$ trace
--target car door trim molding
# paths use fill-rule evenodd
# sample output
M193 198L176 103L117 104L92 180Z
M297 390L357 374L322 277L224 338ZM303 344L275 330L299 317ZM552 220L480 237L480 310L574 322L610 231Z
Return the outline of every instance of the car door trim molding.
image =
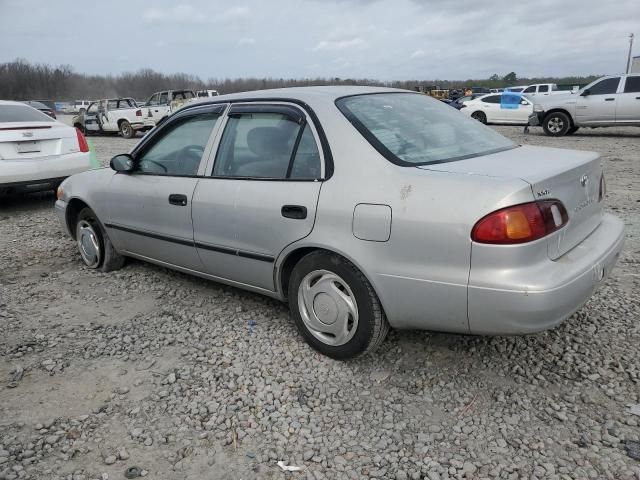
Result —
M275 263L275 257L268 255L221 246L207 244L190 240L182 239L154 233L107 222L104 227L108 228L118 230L133 234L186 246L191 246L198 248L236 256L249 259L271 263Z

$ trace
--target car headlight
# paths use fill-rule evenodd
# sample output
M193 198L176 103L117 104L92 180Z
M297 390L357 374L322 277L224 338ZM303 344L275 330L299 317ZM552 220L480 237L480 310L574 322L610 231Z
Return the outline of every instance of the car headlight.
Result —
M543 106L539 104L534 104L533 109L534 112L543 112L544 110Z

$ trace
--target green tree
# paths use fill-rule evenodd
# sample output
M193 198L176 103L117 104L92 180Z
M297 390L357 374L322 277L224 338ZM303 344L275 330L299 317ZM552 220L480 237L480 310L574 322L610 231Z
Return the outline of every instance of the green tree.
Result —
M494 81L499 81L500 79L499 75L495 73L489 77L489 80Z
M503 77L503 81L508 84L512 84L516 82L517 81L517 77L515 72L511 72L509 73Z

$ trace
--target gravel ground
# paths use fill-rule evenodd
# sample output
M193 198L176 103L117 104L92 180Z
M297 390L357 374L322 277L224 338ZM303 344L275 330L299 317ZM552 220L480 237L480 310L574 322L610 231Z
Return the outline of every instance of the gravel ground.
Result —
M608 208L627 223L627 244L613 275L580 311L555 330L524 337L481 337L413 332L392 332L378 353L343 364L318 355L303 342L289 318L286 306L263 297L134 261L118 272L103 274L83 268L73 242L63 234L52 209L53 198L47 194L0 201L0 372L0 479L123 479L126 468L139 467L139 474L160 479L248 479L252 478L349 479L640 479L640 460L632 458L632 441L640 441L640 417L629 412L627 405L640 404L640 273L640 132L636 129L582 130L573 136L551 140L536 130L525 136L518 127L495 127L517 142L601 151L608 171ZM101 163L114 154L130 149L136 141L113 137L91 137ZM302 467L300 472L283 472L276 462Z

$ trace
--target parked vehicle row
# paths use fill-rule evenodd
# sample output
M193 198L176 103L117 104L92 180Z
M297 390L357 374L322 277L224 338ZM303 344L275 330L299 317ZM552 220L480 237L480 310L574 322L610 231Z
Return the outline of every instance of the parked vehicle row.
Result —
M603 77L593 82L577 92L566 93L545 98L536 98L534 107L529 119L529 124L533 126L542 126L545 133L551 136L560 136L574 133L581 127L636 126L640 126L640 74L628 74Z
M330 357L345 359L377 348L391 327L479 334L523 334L553 327L575 312L610 273L623 246L624 223L604 211L604 176L600 157L596 153L519 145L428 96L401 90L369 87L311 87L241 93L184 106L142 139L130 153L113 157L110 168L76 174L60 185L56 207L62 224L74 240L87 267L107 271L123 267L125 257L133 257L287 301L298 329L309 344Z

